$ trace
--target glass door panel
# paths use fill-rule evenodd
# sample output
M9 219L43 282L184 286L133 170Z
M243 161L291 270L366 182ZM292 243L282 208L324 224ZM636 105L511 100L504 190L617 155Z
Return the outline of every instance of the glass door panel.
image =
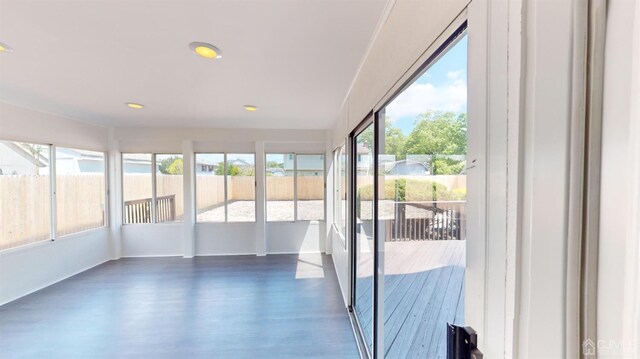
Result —
M372 123L356 136L353 142L355 146L354 167L355 207L355 235L354 239L355 263L355 276L353 306L363 337L371 354L373 349L373 289L374 257L375 251L374 246L373 219L373 207L374 165L373 161L374 147L374 128Z
M464 35L453 41L451 46L392 101L378 113L377 124L380 129L378 163L378 240L384 248L384 283L379 294L385 298L378 301L383 305L384 321L384 358L446 358L446 323L464 324L465 225L467 129L466 98L467 41Z

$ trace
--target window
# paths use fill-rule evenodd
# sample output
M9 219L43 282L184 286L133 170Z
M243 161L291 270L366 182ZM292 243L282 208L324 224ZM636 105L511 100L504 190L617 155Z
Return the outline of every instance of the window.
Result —
M196 204L197 222L225 222L226 218L225 193L225 165L224 154L195 154L196 168Z
M297 220L324 220L324 155L296 155L296 180Z
M151 223L152 219L151 215L152 211L152 173L153 163L151 154L122 154L122 165L123 179L122 184L124 207L123 212L125 224L140 223Z
M159 154L155 156L156 172L155 178L156 184L156 223L171 222L181 222L184 216L183 203L183 158L182 154Z
M5 249L36 242L51 239L51 213L50 168L49 164L50 146L44 145L18 142L0 141L0 204L0 249Z
M334 179L335 183L334 210L335 216L335 222L338 232L342 235L343 239L346 239L346 199L347 194L346 171L346 157L345 146L343 145L335 151L335 167L334 165L335 173Z
M227 154L226 163L226 168L227 184L226 188L227 202L227 222L255 222L255 154Z
M294 202L295 198L294 187L294 154L266 154L266 190L266 217L267 221L295 221L295 210Z
M141 154L122 154L123 180L124 224L143 223L158 223L182 221L184 213L183 208L183 160L181 154L161 154L155 155L146 153Z
M56 165L56 177L57 235L62 236L104 226L106 217L105 186L105 153L77 149L57 147L55 159Z
M378 138L377 157L377 190L370 183L358 190L363 195L378 191L375 222L384 223L384 229L373 234L384 256L375 272L383 276L378 294L385 318L375 318L374 322L384 323L377 329L384 332L384 347L380 350L390 357L446 357L445 340L441 330L447 323L464 324L464 285L465 281L467 164L467 37L462 34L451 40L450 46L430 63L377 114ZM393 296L387 296L389 283L403 283L419 278L430 294L424 295L406 285L392 286ZM412 302L415 308L424 308L417 314L395 310L401 302ZM390 330L391 324L417 320L431 325L422 326L401 326ZM396 343L419 343L423 345L400 349ZM368 307L368 312L360 324L372 316Z
M317 154L307 155L283 154L267 154L265 170L266 182L266 197L267 201L266 210L267 221L320 220L324 220L324 155Z

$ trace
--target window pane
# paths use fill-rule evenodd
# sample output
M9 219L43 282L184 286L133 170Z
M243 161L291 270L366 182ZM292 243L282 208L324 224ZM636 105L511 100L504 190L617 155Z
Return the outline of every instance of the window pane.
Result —
M255 221L255 158L254 154L227 154L227 197L228 201L227 218L227 222L251 222Z
M373 290L374 268L374 256L375 252L373 216L374 178L373 158L374 142L374 125L370 124L354 139L358 155L357 170L354 174L355 190L355 236L354 240L356 260L355 276L355 294L354 309L365 341L371 353L373 346L373 318L372 299L375 294Z
M294 221L294 154L267 154L266 159L266 197L267 201L266 210L266 215L267 221Z
M224 177L224 154L195 154L196 190L196 196L197 222L225 222Z
M297 214L298 220L324 220L324 155L297 155Z
M183 158L181 154L164 154L160 155L156 155L156 223L171 222L182 222L184 213L183 206Z
M123 193L124 209L123 213L124 217L123 221L125 224L136 223L151 223L152 179L152 154L122 154L123 180Z
M106 209L105 200L105 164L104 153L100 152L56 147L56 168L57 230L58 236L62 236L104 226Z
M448 323L464 325L465 235L467 127L466 96L466 62L467 58L466 37L462 38L445 53L378 114L380 129L378 164L378 228L387 229L379 231L378 240L384 247L384 304L384 346L387 357L446 357L446 338L442 329ZM386 324L404 322L431 323L418 326ZM424 289L417 291L405 283L420 282ZM400 310L406 303L412 303L412 310ZM420 343L420 345L404 346L397 343Z
M339 204L338 221L339 225L338 227L341 234L346 238L346 199L347 194L346 171L346 156L345 147L344 145L339 149L338 164L338 198L335 202Z
M49 166L49 146L25 143L0 141L0 199L0 249L4 249L44 240L50 239L50 189Z

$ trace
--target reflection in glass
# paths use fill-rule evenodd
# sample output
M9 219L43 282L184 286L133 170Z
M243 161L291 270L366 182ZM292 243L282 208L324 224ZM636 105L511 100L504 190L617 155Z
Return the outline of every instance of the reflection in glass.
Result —
M355 297L354 308L365 340L371 353L373 340L373 309L372 305L373 295L373 275L374 263L373 259L375 253L373 237L373 178L374 174L373 159L373 148L374 134L373 125L369 125L366 129L359 134L355 139L357 155L355 179L356 196L355 201L355 220L356 232L355 236L356 270Z

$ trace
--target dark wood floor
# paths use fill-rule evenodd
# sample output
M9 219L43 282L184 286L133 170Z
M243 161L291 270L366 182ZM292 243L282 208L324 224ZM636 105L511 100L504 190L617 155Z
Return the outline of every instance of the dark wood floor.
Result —
M331 257L318 255L274 255L265 257L252 256L180 258L142 258L111 261L30 295L0 307L0 358L301 358L358 358L358 351L340 292Z

